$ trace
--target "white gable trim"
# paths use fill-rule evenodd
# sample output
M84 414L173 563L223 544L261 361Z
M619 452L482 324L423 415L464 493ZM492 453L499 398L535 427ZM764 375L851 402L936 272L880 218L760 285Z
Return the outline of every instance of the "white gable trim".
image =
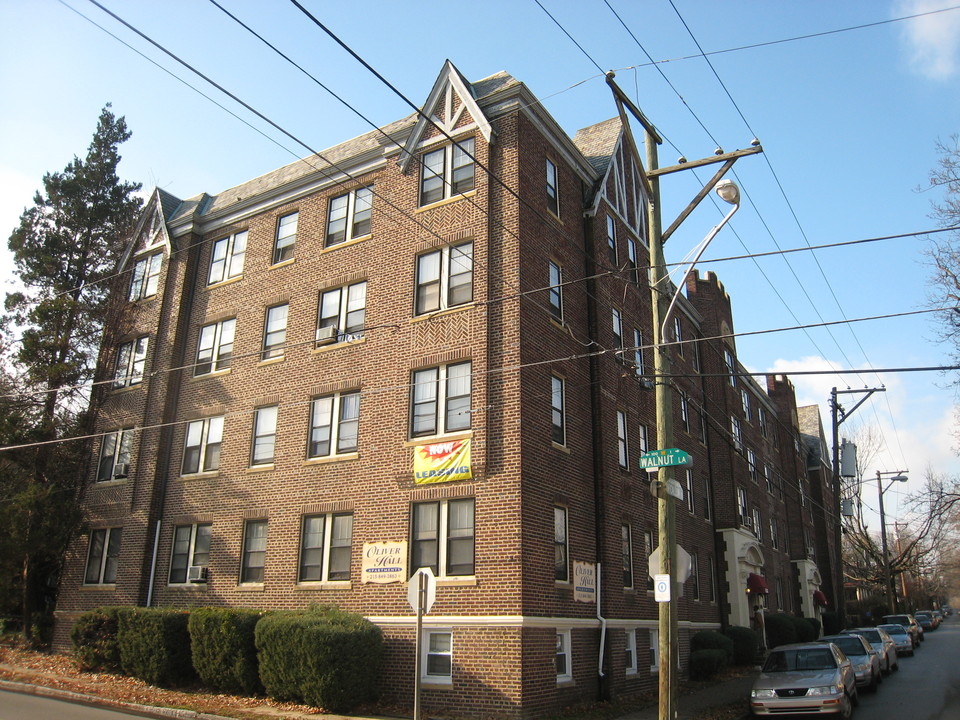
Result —
M488 143L492 142L492 126L477 103L471 86L451 62L447 59L423 107L422 113L404 145L398 162L402 172L406 172L410 162L420 146L423 135L427 128L434 123L448 135L453 134L455 127L458 132L471 128L477 128ZM470 125L459 128L455 126L464 113L468 111L474 122ZM455 115L453 111L455 94L461 99L461 106ZM438 107L443 107L445 119L441 119L437 114Z
M169 256L171 252L171 244L165 220L162 211L162 204L159 194L159 190L155 189L147 203L146 207L139 220L118 266L118 270L123 270L129 262L131 257L140 253L161 248Z

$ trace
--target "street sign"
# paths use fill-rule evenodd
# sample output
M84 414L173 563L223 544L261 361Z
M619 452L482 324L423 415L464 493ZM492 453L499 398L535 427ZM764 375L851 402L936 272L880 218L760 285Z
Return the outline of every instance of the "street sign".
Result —
M672 466L692 466L692 459L689 453L679 449L673 448L659 450L653 451L641 454L639 461L640 468L647 470L654 470L661 467Z
M667 574L658 574L654 576L655 590L655 602L670 602L670 576Z
M676 544L674 561L676 569L676 578L679 583L685 583L689 578L692 571L692 564L691 555L680 546ZM648 576L656 580L660 565L660 554L661 550L659 546L648 557Z
M436 595L436 577L430 567L422 567L417 570L410 579L408 585L407 599L414 611L421 611L428 614L434 603ZM421 576L424 589L424 596L422 606L420 602Z

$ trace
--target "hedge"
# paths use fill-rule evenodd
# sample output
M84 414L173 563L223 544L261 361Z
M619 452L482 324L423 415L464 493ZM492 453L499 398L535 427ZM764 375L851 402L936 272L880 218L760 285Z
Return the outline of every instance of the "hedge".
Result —
M690 641L690 645L691 653L701 650L723 650L727 656L726 662L732 662L734 655L734 643L731 638L717 631L705 630L698 632L691 636Z
M345 712L361 703L375 700L383 651L383 641L380 629L359 615L332 608L323 608L305 612L279 612L263 617L256 627L255 636L260 666L260 676L267 694L276 700L301 702L333 712Z
M736 665L751 665L756 664L760 639L758 633L751 628L739 626L729 626L722 632L733 642L733 657L732 662Z
M702 649L691 652L690 661L690 680L704 680L709 679L718 673L727 665L728 657L726 650L718 648L716 649Z
M770 649L786 644L798 641L796 624L793 621L793 616L782 613L773 613L764 615L767 644Z
M121 672L120 651L118 641L118 618L122 613L130 611L130 607L101 607L82 613L71 629L71 639L75 657L81 670Z
M247 609L208 608L193 609L190 614L188 624L193 667L204 685L223 692L235 694L254 695L262 693L263 687L260 681L255 640L255 628L262 615L259 611Z
M187 613L175 610L154 608L133 608L119 615L118 633L121 667L125 673L156 686L172 687L188 683L196 678L191 660Z

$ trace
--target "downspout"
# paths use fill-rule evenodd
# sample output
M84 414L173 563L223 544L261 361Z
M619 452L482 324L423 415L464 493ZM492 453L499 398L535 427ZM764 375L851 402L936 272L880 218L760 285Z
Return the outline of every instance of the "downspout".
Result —
M152 606L152 599L158 552L159 539L161 527L161 521L157 519L150 570L149 582L145 605L148 608Z
M597 564L597 617L600 622L600 636L598 666L598 675L601 679L605 677L603 670L603 662L605 647L605 639L607 622L605 618L602 614L601 606L602 578L602 567L600 561Z

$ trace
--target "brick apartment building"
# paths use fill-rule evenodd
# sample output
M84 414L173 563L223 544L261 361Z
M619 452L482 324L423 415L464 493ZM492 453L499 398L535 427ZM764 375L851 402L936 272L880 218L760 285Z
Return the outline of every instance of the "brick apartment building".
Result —
M361 613L383 628L388 650L382 693L397 702L411 701L415 671L422 676L424 710L468 715L531 717L582 701L647 691L656 686L657 611L646 559L658 543L656 502L637 459L656 439L654 395L648 388L653 356L645 203L630 141L617 118L583 130L570 139L525 86L504 72L471 84L448 61L417 114L213 196L204 194L183 201L156 189L119 268L118 311L105 336L98 392L99 429L84 506L90 527L69 552L59 597L56 645L65 648L71 623L82 611L102 605L292 607L330 604ZM700 629L749 624L754 603L793 613L813 609L821 580L814 557L814 509L792 385L782 376L757 384L737 362L730 300L715 276L693 274L674 326L675 442L696 460L677 474L685 493L677 508L678 541L691 557L691 572L678 603L683 664L690 635ZM425 618L422 657L414 658L415 616L407 601L407 579L423 565L437 576L436 602Z

